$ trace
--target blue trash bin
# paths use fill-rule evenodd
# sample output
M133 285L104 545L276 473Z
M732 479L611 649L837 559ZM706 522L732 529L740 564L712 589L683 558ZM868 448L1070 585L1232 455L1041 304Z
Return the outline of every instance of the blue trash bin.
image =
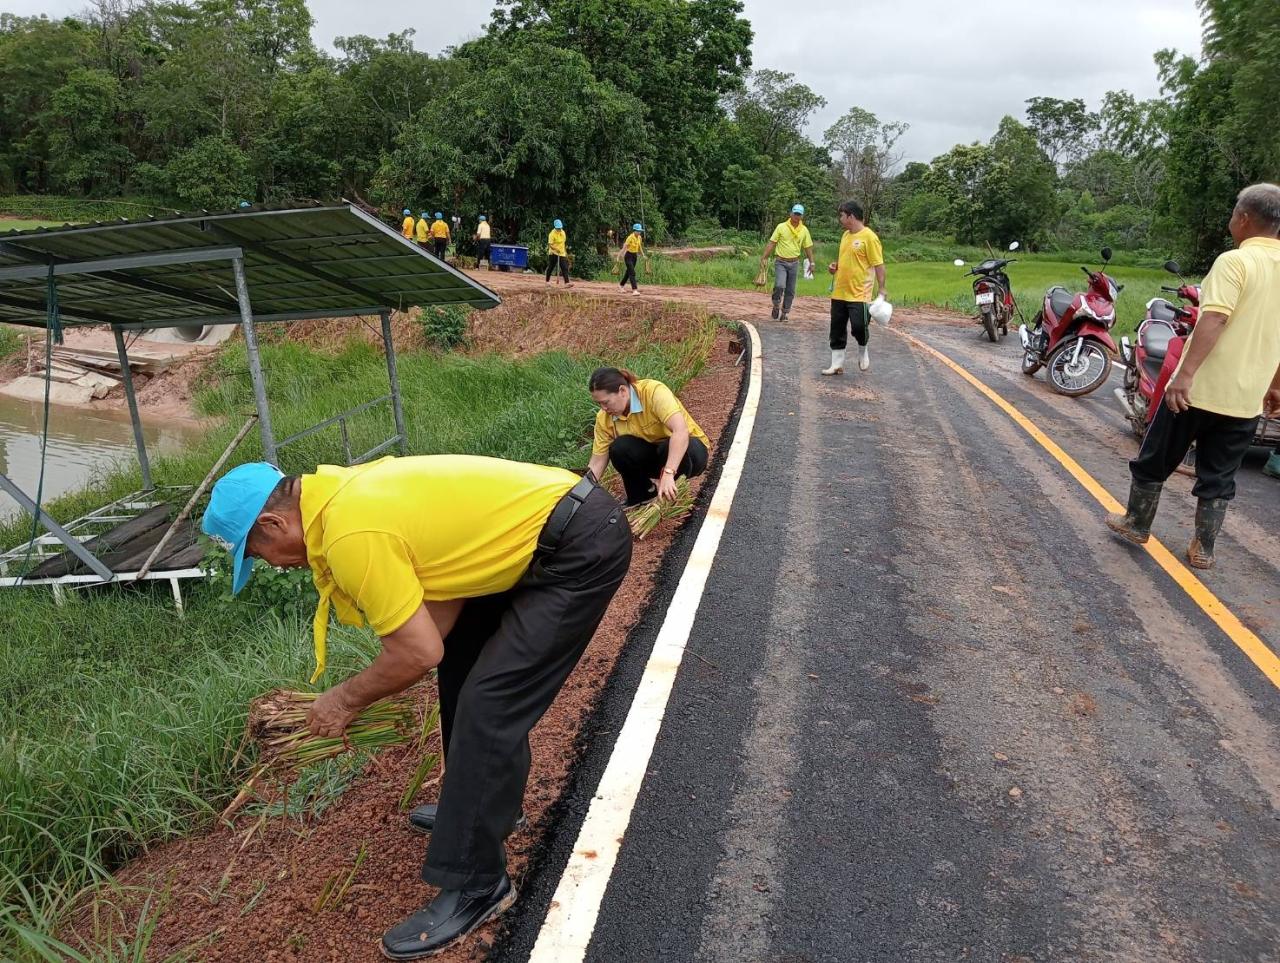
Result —
M515 245L493 244L490 248L490 262L492 266L505 270L517 269L522 270L528 267L528 246Z

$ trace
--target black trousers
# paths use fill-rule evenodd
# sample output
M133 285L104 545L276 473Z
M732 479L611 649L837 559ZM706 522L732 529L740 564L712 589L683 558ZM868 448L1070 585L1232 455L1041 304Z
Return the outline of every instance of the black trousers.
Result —
M638 258L637 253L625 252L623 260L624 260L625 270L620 283L620 287L625 287L629 281L633 290L637 289L637 278L636 269Z
M654 443L635 436L621 435L611 445L609 451L610 461L623 480L628 505L636 504L653 497L652 479L657 478L666 463L669 451L669 440ZM695 477L705 471L708 459L708 449L701 440L691 435L686 453L677 469L676 476Z
M421 873L423 881L444 889L468 889L494 885L506 869L505 838L519 816L530 767L529 732L550 706L588 644L630 566L632 537L620 505L606 490L596 488L573 516L555 552L537 555L518 584L506 593L467 600L445 643L445 654L437 670L442 729L447 764L435 826Z
M488 260L491 243L490 239L481 239L477 241L477 264L481 261Z
M1196 481L1192 493L1199 499L1233 499L1236 490L1235 475L1253 440L1259 418L1236 418L1194 408L1175 414L1162 402L1149 425L1137 457L1129 463L1134 482L1150 484L1163 483L1181 463L1193 442L1196 446Z
M867 346L869 339L869 316L867 303L831 299L830 349L834 350L844 350L847 345L847 335L851 329L856 342L861 346Z
M444 238L435 238L433 241L433 252L436 258L444 260L448 244L448 240Z
M558 264L560 273L565 282L569 282L570 278L569 271L569 264L567 256L562 256L549 253L548 258L545 280L549 281L553 273L555 273Z

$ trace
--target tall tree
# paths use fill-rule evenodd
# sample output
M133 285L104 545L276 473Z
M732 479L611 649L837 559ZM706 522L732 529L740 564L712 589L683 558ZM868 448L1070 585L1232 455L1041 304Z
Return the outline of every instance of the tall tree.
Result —
M854 106L824 133L824 142L837 162L840 188L844 193L860 197L869 215L877 209L891 174L904 155L897 148L898 141L909 128L908 124L900 122L881 122L874 113Z
M1090 112L1082 99L1063 100L1049 97L1034 97L1027 100L1027 124L1034 133L1039 146L1054 164L1059 166L1078 159L1092 149L1092 139L1099 123L1097 115Z

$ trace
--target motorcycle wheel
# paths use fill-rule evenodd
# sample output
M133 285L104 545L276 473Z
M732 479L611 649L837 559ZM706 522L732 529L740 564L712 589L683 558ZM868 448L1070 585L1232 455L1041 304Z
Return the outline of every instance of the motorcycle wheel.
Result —
M1111 370L1112 360L1102 345L1091 339L1085 339L1077 362L1072 362L1078 339L1073 338L1060 345L1046 361L1049 384L1056 392L1071 397L1078 397L1090 393L1105 383Z
M993 311L983 311L981 314L981 322L989 341L994 343L998 340L995 317Z
M1040 355L1024 349L1024 353L1021 365L1022 372L1028 376L1034 376L1044 366ZM1040 330L1043 323L1043 312L1038 312L1034 319L1029 333L1033 344L1039 344Z

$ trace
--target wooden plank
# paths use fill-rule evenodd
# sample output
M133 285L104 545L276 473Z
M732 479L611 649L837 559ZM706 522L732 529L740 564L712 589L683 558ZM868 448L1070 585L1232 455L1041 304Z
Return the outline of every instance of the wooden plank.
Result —
M119 549L138 537L154 530L158 530L154 544L158 541L173 511L173 505L163 504L154 507L138 516L84 542L87 549L111 567L104 554ZM35 578L54 578L70 574L89 574L89 569L68 551L61 554L43 563L31 572L28 577Z

